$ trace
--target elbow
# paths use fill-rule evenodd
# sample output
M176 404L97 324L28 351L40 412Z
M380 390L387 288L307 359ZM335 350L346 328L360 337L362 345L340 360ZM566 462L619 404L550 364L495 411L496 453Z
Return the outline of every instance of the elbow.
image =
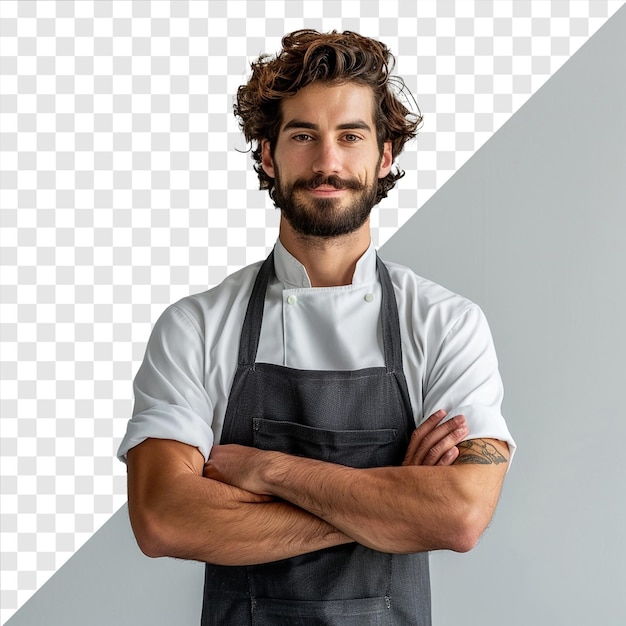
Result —
M445 548L460 553L465 553L475 548L492 519L497 502L497 491L491 488L483 482L475 480L468 481L464 479L458 481L449 502L448 510L454 513L450 515L449 536L449 544Z
M481 534L473 532L473 529L467 529L460 532L455 536L448 547L451 550L460 553L465 553L471 551L478 543Z
M144 555L151 558L156 558L168 556L168 551L160 537L156 535L144 532L135 532L135 537L139 548Z
M459 553L465 553L475 548L478 543L490 520L491 516L479 504L468 504L460 509L455 517L455 521L451 532L449 536L449 544L446 548Z
M448 550L460 553L466 553L473 549L478 543L488 523L480 507L462 502L455 502L453 506L450 502L445 514L437 515L431 520L432 526L426 527L422 524L413 526L406 536L411 538L409 543L396 546L398 552L413 552L437 550ZM375 549L385 549L379 547Z
M167 539L172 536L164 527L162 523L157 516L148 511L135 512L130 514L131 527L138 546L142 553L148 557L155 558L167 556L171 556L171 551Z

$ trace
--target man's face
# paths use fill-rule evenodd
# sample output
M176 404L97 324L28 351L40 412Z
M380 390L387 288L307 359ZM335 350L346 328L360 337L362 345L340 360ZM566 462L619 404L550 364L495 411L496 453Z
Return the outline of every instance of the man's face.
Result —
M373 93L370 87L356 83L333 85L314 83L299 91L294 97L284 100L281 107L282 118L273 156L268 141L263 142L262 166L267 174L275 179L274 200L281 210L283 217L296 232L303 235L329 238L347 234L358 229L366 222L375 203L378 178L386 176L392 166L391 144L386 142L381 153L378 146L373 111Z

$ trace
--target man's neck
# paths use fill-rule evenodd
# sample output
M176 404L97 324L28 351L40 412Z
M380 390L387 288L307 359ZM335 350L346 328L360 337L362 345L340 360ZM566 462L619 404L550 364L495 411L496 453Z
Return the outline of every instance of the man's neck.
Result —
M282 217L281 219L279 237L282 244L288 252L304 265L313 287L325 287L346 285L351 284L357 262L366 251L371 243L369 219L359 230L344 236L332 238L306 237L296 233Z

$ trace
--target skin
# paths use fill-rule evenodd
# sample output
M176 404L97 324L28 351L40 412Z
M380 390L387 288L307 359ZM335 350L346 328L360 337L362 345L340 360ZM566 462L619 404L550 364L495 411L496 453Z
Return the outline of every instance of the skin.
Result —
M438 549L449 549L464 553L474 547L491 519L497 502L508 459L507 445L497 440L472 440L461 444L457 461L453 466L439 460L437 466L415 465L407 458L401 467L356 469L330 463L237 445L215 446L204 469L204 476L260 494L282 498L324 520L359 543L376 550L397 553L407 553ZM417 435L414 444L425 449ZM430 448L424 457L435 454Z
M262 165L266 173L274 178L279 170L281 184L288 185L301 178L308 179L318 175L333 176L348 180L353 179L366 186L375 185L377 178L384 178L390 171L393 161L390 142L384 142L382 155L377 143L373 112L373 96L370 87L351 83L331 87L313 83L282 103L282 123L273 153L268 141L262 141ZM305 266L313 287L350 284L357 261L368 248L371 240L369 218L358 229L344 236L331 238L308 237L296 232L282 215L279 236L284 247ZM297 191L296 196L313 212L317 200L329 200L335 204L334 210L340 212L352 203L357 192L351 189L338 190L326 184L314 190Z
M175 441L148 439L128 452L129 511L133 528L141 549L150 556L171 556L227 565L264 563L354 541L385 552L412 552L445 548L463 552L473 547L493 516L508 462L508 445L498 440L465 440L469 433L462 414L442 423L446 411L437 411L414 431L402 466L360 469L236 445L214 445L207 464L197 449ZM339 85L311 84L283 103L280 132L273 150L267 141L262 142L262 165L268 176L277 177L285 191L297 181L331 177L358 181L361 188L371 188L377 178L386 176L392 165L391 144L385 143L380 151L374 125L372 92L368 87L353 83ZM350 285L357 261L371 244L369 218L353 231L337 237L318 237L298 232L282 215L279 238L288 251L305 266L313 286ZM293 188L293 198L299 209L313 213L325 211L329 219L351 209L360 190L325 185L314 188Z
M152 557L169 556L226 565L249 565L268 562L354 541L353 537L344 533L332 524L294 504L229 484L225 473L230 473L235 483L237 471L233 466L221 473L215 464L221 455L235 466L239 464L239 454L249 464L256 449L233 445L215 446L209 465L197 448L172 440L148 439L128 452L128 475L129 511L132 527L140 547L145 554ZM404 461L406 465L441 468L450 462L449 452L454 448L453 456L459 453L456 447L468 433L464 417L459 416L438 425L446 412L438 411L415 430Z

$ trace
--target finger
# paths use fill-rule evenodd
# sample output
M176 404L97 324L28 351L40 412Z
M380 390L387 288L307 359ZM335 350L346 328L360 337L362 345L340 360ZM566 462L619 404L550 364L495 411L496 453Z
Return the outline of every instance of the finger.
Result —
M426 434L420 440L420 433L414 431L414 436L417 441L412 443L417 444L409 447L411 447L412 457L407 455L406 459L409 463L418 465L423 464L428 456L428 464L435 464L441 456L453 446L460 442L468 433L467 431L454 432L466 427L466 421L464 415L458 415L442 423L438 424L435 428Z
M406 459L410 464L421 464L431 448L457 428L462 427L465 423L465 418L462 416L457 416L442 423L440 422L433 428L431 423L428 431L417 429L413 432L410 448L411 455L407 454Z
M413 460L424 437L435 429L440 422L445 418L447 414L445 410L439 409L420 424L413 432L411 436L403 464L403 465L414 464Z
M438 466L447 466L451 465L455 462L458 457L460 453L459 448L455 446L444 454L437 463Z
M435 429L438 424L447 416L447 412L443 409L439 409L432 414L415 429L425 434Z
M428 450L420 464L429 466L438 465L445 455L451 453L458 457L457 444L461 443L469 434L468 426L464 425L451 432L440 440Z

